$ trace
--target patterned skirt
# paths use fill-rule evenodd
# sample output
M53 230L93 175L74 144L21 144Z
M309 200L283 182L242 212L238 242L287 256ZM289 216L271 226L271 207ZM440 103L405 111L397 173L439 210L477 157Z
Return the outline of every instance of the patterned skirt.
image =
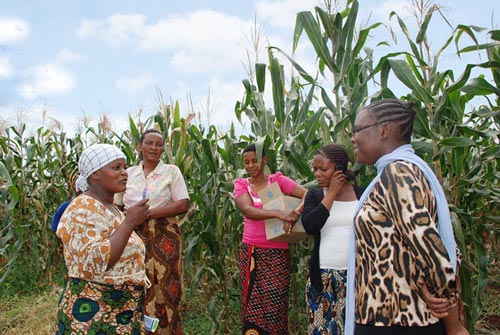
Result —
M159 218L161 219L150 220L146 223L140 226L137 232L144 242L146 246L146 273L151 283L151 287L147 289L143 307L145 315L158 318L160 323L154 335L178 335L182 334L181 320L181 304L183 288L182 285L182 266L181 233L177 221L173 218Z
M284 335L288 334L288 321L289 287L291 272L291 262L289 249L267 249L259 248L245 244L242 244L240 251L240 262L241 300L240 309L242 324L242 334L247 335L261 335L265 334L276 335Z
M308 322L308 334L315 335L315 334L330 335L344 335L345 312L346 296L346 290L347 270L321 269L321 275L323 290L319 291L311 285L310 279L308 280L306 288L306 298Z
M126 284L122 285L109 285L91 282L75 278L69 278L57 310L57 323L55 335L84 334L103 334L112 335L129 334L136 335L145 334L142 321L142 304L144 296L144 287Z

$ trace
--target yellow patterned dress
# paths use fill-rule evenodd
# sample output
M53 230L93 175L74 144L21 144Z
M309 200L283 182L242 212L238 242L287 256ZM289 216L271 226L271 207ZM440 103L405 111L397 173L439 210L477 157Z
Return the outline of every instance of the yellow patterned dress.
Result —
M62 241L64 249L64 257L68 272L69 279L58 307L57 318L56 334L144 334L144 328L142 324L142 307L147 279L145 272L145 245L135 232L131 235L120 259L111 269L106 270L110 255L110 246L109 236L114 233L124 219L123 215L117 216L96 199L85 195L80 195L72 201L64 213L59 224L56 234Z

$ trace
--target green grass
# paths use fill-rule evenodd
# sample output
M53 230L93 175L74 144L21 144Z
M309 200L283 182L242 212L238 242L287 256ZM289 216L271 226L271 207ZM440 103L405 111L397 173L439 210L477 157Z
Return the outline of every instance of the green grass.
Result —
M55 318L55 312L61 289L56 289L48 291L39 293L35 295L16 296L9 298L2 298L0 305L0 333L4 335L15 335L20 334L27 335L31 334L36 335L43 335L54 334Z
M61 289L55 288L50 290L33 295L17 296L1 299L0 304L0 334L5 335L54 335L55 312ZM211 331L215 321L210 317L210 304L207 295L196 295L185 302L183 326L185 335L214 334L240 334L239 324L235 324L229 329ZM482 316L476 326L476 335L489 335L500 334L500 312L498 308L500 304L500 287L495 284L489 286L484 295L483 303L484 311ZM231 304L232 315L237 317L238 309L237 304Z

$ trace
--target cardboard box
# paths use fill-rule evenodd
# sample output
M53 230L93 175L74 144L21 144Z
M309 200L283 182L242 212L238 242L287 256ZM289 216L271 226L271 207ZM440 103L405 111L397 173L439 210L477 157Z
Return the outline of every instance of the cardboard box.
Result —
M281 190L277 182L275 182L258 192L263 204L263 209L276 210L283 210L287 209L292 210L296 208L300 203L301 199L284 195ZM300 217L299 219L295 224L290 234L287 235L283 227L283 221L276 219L265 219L266 233L266 238L271 241L275 241L292 243L296 243L311 236L305 232Z

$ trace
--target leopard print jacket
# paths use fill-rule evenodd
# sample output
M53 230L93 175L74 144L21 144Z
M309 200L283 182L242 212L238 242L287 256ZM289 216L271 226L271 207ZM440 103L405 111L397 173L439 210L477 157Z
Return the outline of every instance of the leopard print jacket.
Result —
M438 319L434 317L419 294L418 278L423 277L430 291L441 297L445 297L452 303L456 302L457 292L454 272L446 250L439 236L436 224L437 214L435 198L426 179L416 166L407 162L397 161L387 165L355 219L356 249L356 323L380 326L425 326L436 323Z

